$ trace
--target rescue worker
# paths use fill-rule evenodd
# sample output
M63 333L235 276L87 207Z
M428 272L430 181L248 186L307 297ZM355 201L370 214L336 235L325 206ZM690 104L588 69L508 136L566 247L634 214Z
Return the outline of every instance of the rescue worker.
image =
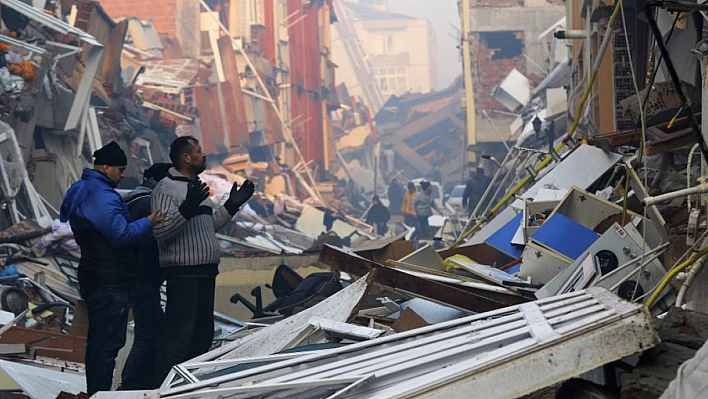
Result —
M382 204L378 195L374 195L372 199L372 205L368 211L365 219L367 223L375 225L376 229L376 235L383 236L387 232L388 228L387 224L391 216L389 210Z
M389 210L392 215L397 215L401 214L401 210L403 199L404 193L404 189L402 185L397 178L393 178L390 183L388 190Z
M415 212L412 206L412 202L417 192L415 184L412 182L407 183L407 190L403 197L402 208L402 212L404 219L404 223L409 226L413 227L415 226L416 218Z
M483 168L476 168L476 174L470 177L466 183L462 198L462 205L466 207L468 217L470 217L473 211L481 199L491 180L489 177L485 176ZM484 209L481 206L480 209Z

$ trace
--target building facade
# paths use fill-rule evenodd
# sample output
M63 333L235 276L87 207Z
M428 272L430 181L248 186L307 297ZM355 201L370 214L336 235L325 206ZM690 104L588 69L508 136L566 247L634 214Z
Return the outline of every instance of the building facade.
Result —
M380 91L384 98L407 93L426 93L437 89L436 48L435 33L430 21L417 19L404 15L386 11L385 2L374 0L353 0L345 2L345 10L350 18L359 42ZM348 58L340 38L335 38L333 52L335 61L340 69L343 80L355 79L352 63ZM356 87L349 87L352 94L357 95Z
M172 51L165 50L163 58L198 59L207 70L195 74L193 80L168 96L157 95L165 108L182 110L194 108L197 124L193 128L209 145L204 147L211 152L227 154L247 150L258 160L267 160L277 154L288 163L317 162L326 171L335 160L330 111L338 107L334 78L335 65L331 60L329 25L335 20L331 0L209 0L205 2L182 0L158 0L151 2L132 0L106 0L101 2L113 19L135 17L140 20L150 20L163 42L170 42ZM138 61L156 61L143 53L138 53ZM160 92L160 87L153 85L150 89Z
M468 32L463 33L462 40L468 40L471 63L469 70L463 72L471 74L475 121L471 136L474 141L468 136L468 166L473 167L480 166L493 168L480 158L481 153L504 158L506 151L490 154L487 143L511 142L522 126L521 111L530 99L532 88L550 73L556 63L554 46L558 45L552 37L553 27L563 21L566 12L563 0L470 0L469 21L463 21L462 26L469 26ZM506 86L512 93L502 91L504 79L511 76L513 83Z

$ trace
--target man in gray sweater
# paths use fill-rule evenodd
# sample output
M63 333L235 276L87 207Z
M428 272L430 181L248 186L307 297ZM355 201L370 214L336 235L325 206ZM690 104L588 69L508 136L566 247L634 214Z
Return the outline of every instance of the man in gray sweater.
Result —
M416 229L411 237L412 242L420 239L431 239L428 219L433 213L433 209L440 214L443 214L436 205L432 196L432 185L427 181L423 181L420 183L421 191L417 193L412 202L412 205L417 217Z
M160 209L165 218L159 229L154 229L153 234L158 243L160 263L167 285L167 300L162 338L159 344L154 377L161 383L173 366L207 352L213 340L214 325L213 321L215 282L220 260L220 248L216 234L254 193L254 184L247 179L240 188L235 182L224 206L216 207L209 198L209 187L199 180L198 175L206 169L206 155L202 154L200 144L194 137L184 136L174 140L170 148L170 158L175 167L170 169L166 177L158 183L151 196L151 209Z

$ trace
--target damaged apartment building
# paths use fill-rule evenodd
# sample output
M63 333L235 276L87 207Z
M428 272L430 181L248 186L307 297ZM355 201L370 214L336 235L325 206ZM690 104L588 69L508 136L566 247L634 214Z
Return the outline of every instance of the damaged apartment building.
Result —
M334 65L329 57L330 25L336 20L329 1L302 2L298 1L264 0L200 1L167 0L148 3L130 0L101 2L108 13L116 19L129 18L131 22L124 64L129 65L136 90L145 101L162 111L180 133L200 136L208 153L219 155L221 160L231 156L231 164L241 165L246 154L253 162L272 162L277 158L288 165L315 163L320 170L329 171L335 161L330 112L338 107L334 82Z
M470 167L483 166L490 176L496 171L495 164L484 159L503 160L514 141L529 136L521 131L529 113L538 114L544 122L546 111L559 116L565 112L566 92L563 87L567 61L567 46L551 37L556 27L564 26L565 9L563 1L537 1L472 1L468 3L470 14L463 42L467 41L471 61L468 69L471 79L469 92L463 78L457 79L449 87L428 91L411 88L401 91L396 80L410 81L412 68L406 68L406 62L427 65L425 48L435 47L433 42L414 28L417 21L408 17L388 12L385 1L345 2L343 7L351 17L351 31L335 50L335 59L344 74L352 69L351 80L359 83L351 92L361 96L371 109L377 109L381 96L385 102L374 116L376 131L380 140L383 173L388 176L403 176L408 179L433 177L439 174L446 186L464 183ZM358 68L347 68L349 61L364 58L368 61ZM466 113L467 102L474 111L475 119L470 122ZM542 141L525 144L532 147L544 146ZM397 74L400 69L400 74L391 79L381 73ZM346 22L337 27L340 37ZM411 43L421 43L414 49L406 48ZM461 7L469 2L460 2Z
M468 157L469 165L485 167L488 174L496 171L495 166L480 155L504 159L511 142L523 141L522 127L528 113L533 113L545 121L545 112L551 112L557 115L564 114L566 98L562 77L553 79L557 72L556 67L567 62L566 45L553 39L552 35L558 26L564 26L566 1L558 0L471 0L460 2L461 6L469 5L469 16L466 22L462 12L463 40L469 43L469 66L465 68L471 79L471 91L475 97L467 97L465 103L475 111L470 119L474 121L467 132ZM546 90L549 79L561 83L552 89ZM526 142L525 146L537 146ZM550 111L541 111L551 107ZM462 46L463 53L466 47Z
M23 32L19 41L8 42L35 55L39 82L19 95L22 104L14 107L18 122L10 121L29 167L29 179L37 179L37 186L51 208L57 208L66 189L80 174L85 163L79 155L87 156L104 142L115 140L133 155L125 187L135 184L145 166L167 159L165 149L176 136L195 135L215 165L225 164L231 172L251 173L268 184L268 176L281 176L282 167L300 165L307 185L315 186L315 174L323 175L338 167L330 113L339 107L334 80L335 65L330 58L330 25L337 20L330 1L307 2L278 0L193 2L170 0L149 3L127 0L98 2L81 0L57 3L54 12L59 18L47 21L42 12L16 1L3 2L3 20L8 31ZM280 182L274 190L305 198L311 193ZM31 44L48 39L50 53ZM47 178L53 169L58 179ZM29 24L24 14L34 16Z

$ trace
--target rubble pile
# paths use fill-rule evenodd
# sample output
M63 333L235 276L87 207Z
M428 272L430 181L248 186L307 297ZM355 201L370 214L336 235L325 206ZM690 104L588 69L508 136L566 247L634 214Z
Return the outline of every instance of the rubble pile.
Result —
M176 136L195 135L208 155L208 168L201 176L214 203L224 204L234 183L255 182L257 191L218 235L222 253L222 274L249 285L250 293L231 291L216 307L246 309L252 316L243 321L216 311L212 350L174 368L158 390L139 392L100 392L94 397L205 397L378 398L411 397L560 398L592 393L599 398L660 397L684 362L700 355L708 333L702 315L681 308L705 308L705 277L699 272L706 258L705 144L687 98L700 99L692 83L659 82L633 96L617 85L617 97L578 95L589 83L588 61L577 62L581 53L601 58L600 50L552 48L546 37L567 23L560 20L538 38L550 61L545 78L525 76L523 56L485 48L477 57L487 89L479 110L495 131L495 120L485 112L502 104L511 135L471 144L461 103L467 95L462 76L443 91L401 94L370 104L381 93L353 97L345 84L335 85L333 64L320 46L328 40L329 24L337 19L332 1L312 2L299 17L282 1L268 17L278 16L285 23L253 24L247 36L239 24L223 25L239 2L195 2L202 24L191 42L157 29L165 22L110 16L99 2L87 0L52 2L43 10L19 0L3 0L0 50L0 369L11 381L1 387L35 398L69 397L86 390L83 373L87 316L76 278L81 253L69 225L56 219L61 198L101 143L115 139L131 156L121 190L135 188L147 166L168 160L167 146ZM452 206L428 219L434 240L410 240L414 229L395 214L382 236L366 220L374 195L391 204L385 190L393 180L419 186L432 179L440 205L469 171L469 152L480 156L473 165L492 176L468 211ZM578 15L616 35L621 34L601 12ZM473 45L481 48L495 41L484 30L473 30ZM273 278L266 290L245 275L263 272ZM612 130L607 127L608 110L587 100L614 103ZM303 19L311 22L305 39L290 30ZM616 83L626 78L628 62L615 64ZM288 45L295 56L286 63L275 48ZM480 13L495 5L482 0L472 10ZM119 355L115 386L128 348ZM623 60L619 40L612 56ZM515 8L522 2L505 2L500 9ZM642 111L636 104L653 92ZM681 71L686 81L701 74ZM696 21L683 22L698 33Z

